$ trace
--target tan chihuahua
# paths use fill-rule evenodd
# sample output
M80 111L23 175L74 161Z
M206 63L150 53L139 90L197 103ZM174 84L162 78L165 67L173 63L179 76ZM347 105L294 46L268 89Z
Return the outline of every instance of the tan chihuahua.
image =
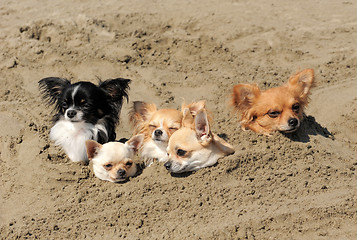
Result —
M191 112L187 107L184 111L183 123L183 127L176 131L171 137L169 141L167 151L169 159L164 165L168 171L175 173L179 173L193 171L206 167L214 165L219 158L235 153L233 147L221 138L211 132L207 115L205 108L201 110L194 116L192 116Z
M162 109L158 110L155 104L148 103L137 101L135 101L132 110L130 113L130 121L134 127L134 134L144 134L144 142L142 146L139 151L141 156L144 161L146 166L149 166L154 160L158 160L159 162L163 162L167 160L167 155L166 150L168 141L171 135L181 127L182 114L179 110L173 109Z
M136 151L140 148L142 144L144 139L144 135L137 135L129 139L125 144L120 142L109 142L102 145L97 142L93 140L87 140L86 145L88 157L93 163L93 169L95 176L102 180L113 182L121 182L125 181L130 177L135 176L137 170L137 166L132 160Z
M144 141L143 145L139 151L141 156L144 160L146 166L148 166L155 160L161 162L165 162L169 159L166 151L171 135L181 127L182 117L182 112L175 109L160 109L158 110L155 104L136 101L130 113L130 121L134 126L134 134L144 134ZM182 108L188 108L194 116L198 110L204 108L206 102L202 101L198 101L187 105L183 104Z
M298 73L290 78L287 84L279 87L269 89L262 92L256 84L239 84L234 86L232 96L232 104L239 113L241 125L243 130L249 129L255 132L268 135L275 131L285 132L287 133L296 131L300 125L304 115L303 112L308 103L310 89L313 85L314 79L314 73L312 69L307 69Z

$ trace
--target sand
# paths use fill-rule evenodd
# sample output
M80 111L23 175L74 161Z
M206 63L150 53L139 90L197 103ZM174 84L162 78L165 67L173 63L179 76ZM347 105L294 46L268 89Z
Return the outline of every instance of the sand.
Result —
M357 181L356 177L357 157L357 3L353 1L218 0L176 1L59 1L4 1L0 5L0 127L0 239L292 239L357 239ZM95 178L90 166L71 162L49 139L52 112L40 98L37 81L48 76L64 77L74 82L123 77L132 79L129 104L124 104L117 132L118 138L131 136L132 129L128 123L128 112L132 102L137 100L155 103L160 107L179 108L183 100L190 101L205 99L214 119L212 129L216 134L227 134L227 141L235 147L236 154L220 159L216 165L188 174L173 176L160 164L155 163L138 176L123 184L115 184ZM314 68L317 86L312 89L310 104L306 110L307 117L298 132L288 135L278 133L268 137L242 131L228 103L232 87L238 83L255 82L263 89L280 85L288 80L289 76L306 68Z

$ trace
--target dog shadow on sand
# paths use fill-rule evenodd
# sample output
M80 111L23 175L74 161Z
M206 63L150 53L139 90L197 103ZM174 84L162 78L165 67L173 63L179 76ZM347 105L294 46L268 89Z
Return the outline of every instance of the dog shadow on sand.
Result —
M306 143L310 142L310 136L315 136L319 135L324 137L326 138L330 138L334 141L334 137L332 133L326 128L322 126L317 122L313 116L305 116L304 120L301 122L301 126L299 127L298 131L292 133L288 133L284 134L287 137L292 140L295 141Z

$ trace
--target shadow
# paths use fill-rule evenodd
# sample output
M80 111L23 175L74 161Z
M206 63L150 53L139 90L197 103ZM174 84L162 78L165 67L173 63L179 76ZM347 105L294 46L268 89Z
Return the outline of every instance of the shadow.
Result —
M218 136L226 141L230 140L229 139L227 134L225 133L220 133L222 134L217 134L217 136Z
M137 169L137 170L136 174L132 177L130 178L135 178L141 175L143 172L145 168L145 164L143 163L136 163Z
M191 171L191 172L175 173L171 173L171 176L177 178L185 178L193 174L195 171Z
M130 139L125 138L121 138L121 139L115 141L117 142L124 143L128 141Z
M194 171L190 171L181 173L170 173L172 177L180 178L184 178L189 176L193 174L198 171L202 171L202 169L208 169L214 167L215 167L219 164L218 163L217 161L216 163L210 166L198 169Z
M317 123L314 117L312 116L305 116L303 122L302 120L301 125L298 130L292 133L281 133L290 139L294 141L296 141L306 143L310 142L310 136L315 136L319 135L324 137L326 138L330 138L333 140L335 139L331 132L330 132L324 127Z

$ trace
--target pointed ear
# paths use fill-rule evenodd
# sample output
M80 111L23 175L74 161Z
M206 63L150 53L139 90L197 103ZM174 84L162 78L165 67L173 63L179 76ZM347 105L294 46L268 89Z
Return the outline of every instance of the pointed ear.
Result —
M143 102L139 101L135 101L131 112L132 112L131 114L133 118L137 118L137 120L146 121L150 120L151 117L153 113L157 111L157 108L155 104L150 104Z
M130 79L118 78L114 79L110 79L106 80L105 81L100 83L99 86L101 88L106 92L107 92L110 97L112 102L120 105L121 106L123 99L126 98L128 102L128 95L127 91L129 90L129 84L131 81Z
M189 109L187 108L186 107L183 111L182 125L183 127L187 127L193 129L194 127L194 119Z
M133 149L136 152L142 145L144 140L144 136L143 134L140 134L136 135L129 139L125 144L129 146L129 148Z
M254 102L255 99L260 96L260 91L259 87L255 84L238 84L233 87L232 98L231 104L235 107L235 109L241 112L243 112L247 111L251 107Z
M195 121L195 130L198 138L202 140L208 139L206 138L210 136L210 129L206 111L204 109L200 111L199 111L195 117L194 119Z
M58 102L63 93L64 89L71 85L71 84L69 80L55 77L50 77L42 79L38 82L40 91L44 100L45 100L50 104L58 104Z
M314 80L314 73L313 69L306 69L298 73L289 79L288 84L289 89L291 89L299 93L302 98L306 97L309 93L310 88L313 86Z
M184 102L182 105L182 112L184 112L184 109L188 108L189 109L191 114L193 115L191 116L195 116L197 113L198 112L206 107L206 101L204 100L200 100L202 101L194 102L193 103L186 105Z
M87 155L89 160L91 160L95 157L96 157L99 152L99 151L102 147L102 145L97 142L93 140L87 140L86 143Z
M222 151L225 156L228 155L233 154L235 151L232 145L231 145L225 141L225 140L214 134L213 133L213 137L215 145Z

